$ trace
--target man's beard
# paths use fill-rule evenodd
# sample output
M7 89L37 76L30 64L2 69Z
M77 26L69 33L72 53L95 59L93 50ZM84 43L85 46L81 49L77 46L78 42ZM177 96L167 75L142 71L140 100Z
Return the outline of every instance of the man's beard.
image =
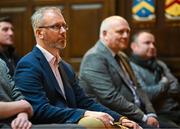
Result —
M66 46L66 40L62 41L59 43L60 42L50 43L47 42L48 46L52 48L56 48L60 50L63 50Z

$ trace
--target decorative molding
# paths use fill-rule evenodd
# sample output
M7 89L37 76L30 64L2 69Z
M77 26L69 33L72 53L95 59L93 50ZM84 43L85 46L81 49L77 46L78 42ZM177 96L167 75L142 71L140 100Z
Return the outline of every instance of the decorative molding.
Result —
M27 10L25 7L1 7L0 9L0 13L11 13L24 12Z
M60 8L60 10L63 10L64 8L64 6L62 5L55 6L53 5L47 5L45 6L52 7L50 6ZM35 10L37 10L42 7L45 7L43 6L37 6L36 5Z
M92 9L97 9L102 8L102 4L75 4L71 6L73 7L72 8L75 10L82 10L89 9L87 10Z

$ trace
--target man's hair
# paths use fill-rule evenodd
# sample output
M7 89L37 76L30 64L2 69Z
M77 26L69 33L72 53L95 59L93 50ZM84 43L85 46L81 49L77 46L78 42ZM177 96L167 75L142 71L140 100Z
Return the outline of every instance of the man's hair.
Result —
M127 23L126 19L123 18L123 17L116 15L112 16L111 16L104 19L101 24L100 29L99 36L102 37L103 37L103 32L106 31L111 28L112 24L113 24L112 21L112 20L116 20L117 19L122 21L126 21Z
M10 16L1 16L0 18L0 22L8 22L12 23L12 20Z
M139 31L133 34L132 38L131 39L131 43L133 42L137 43L135 42L139 42L137 40L140 34L144 33L148 33L152 34L151 31L147 30L142 30L140 31Z
M60 14L61 14L61 10L59 8L55 7L43 7L41 8L40 8L36 11L35 12L32 16L31 19L32 26L34 30L43 24L43 21L44 15L46 12L51 10L56 12Z

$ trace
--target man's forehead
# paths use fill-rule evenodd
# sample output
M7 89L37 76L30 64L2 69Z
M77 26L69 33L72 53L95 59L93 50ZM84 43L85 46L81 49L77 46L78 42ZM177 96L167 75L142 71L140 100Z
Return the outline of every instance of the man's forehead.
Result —
M57 19L58 20L64 21L64 18L60 12L54 11L49 11L45 13L44 16L44 20L47 21L54 21L54 23Z
M139 34L139 39L143 39L146 38L150 39L154 39L154 36L150 33L144 32Z
M60 11L56 10L48 10L44 12L44 16L58 16L62 17L62 15Z
M1 23L0 21L0 27L13 27L13 25L9 22L2 21Z
M111 24L112 26L116 26L117 28L117 26L122 27L126 27L130 29L128 22L126 20L122 19L118 18L120 19L117 19L111 20Z

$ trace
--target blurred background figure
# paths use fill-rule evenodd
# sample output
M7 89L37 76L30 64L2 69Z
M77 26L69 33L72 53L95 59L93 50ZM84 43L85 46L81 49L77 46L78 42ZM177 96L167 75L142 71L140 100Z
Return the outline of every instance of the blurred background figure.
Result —
M133 36L133 37L131 45L132 53L130 60L131 58L131 64L136 76L142 87L148 94L149 97L152 102L155 109L160 119L161 119L167 122L172 123L175 125L180 125L180 104L179 106L180 98L179 96L180 92L180 86L178 82L178 81L164 62L163 62L157 58L156 41L154 35L151 33L146 31L142 31L137 33Z
M14 41L14 28L12 24L11 18L8 16L2 16L4 17L0 17L0 58L5 61L9 69L9 74L12 76L14 74L14 70L18 60L19 60L19 57L15 50L14 45L13 47Z

